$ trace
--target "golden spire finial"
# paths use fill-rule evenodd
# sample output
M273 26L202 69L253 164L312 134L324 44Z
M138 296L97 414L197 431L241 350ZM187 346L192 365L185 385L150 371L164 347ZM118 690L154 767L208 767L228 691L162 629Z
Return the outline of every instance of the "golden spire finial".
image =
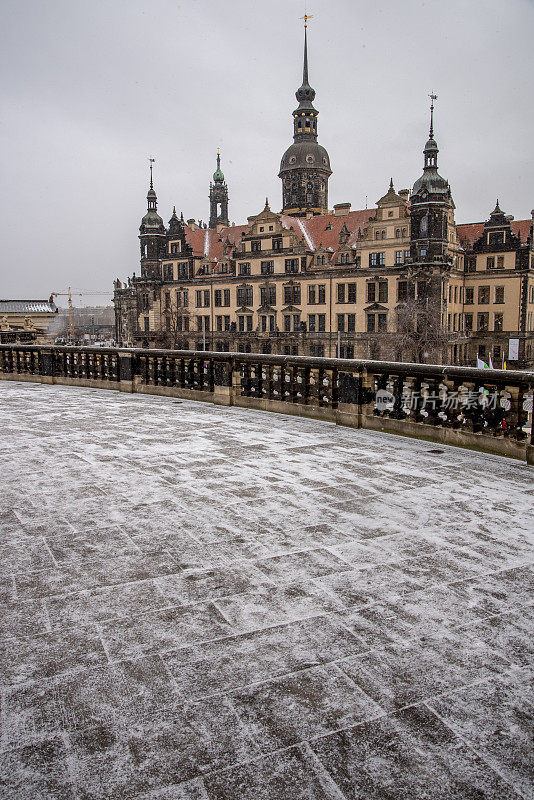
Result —
M220 154L220 148L218 147L217 152L218 157Z
M313 15L308 15L306 11L303 17L300 18L304 20L304 27L307 28L307 21L312 18L313 18Z

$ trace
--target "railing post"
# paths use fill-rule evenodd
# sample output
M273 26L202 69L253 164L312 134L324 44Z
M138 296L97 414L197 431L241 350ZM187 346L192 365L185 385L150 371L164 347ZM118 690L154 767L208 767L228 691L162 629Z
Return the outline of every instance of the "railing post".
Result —
M42 348L40 352L39 367L39 373L41 377L41 383L54 384L54 375L55 371L54 366L54 352L52 348Z
M119 390L123 392L131 393L135 391L134 385L133 354L126 350L118 352L118 366Z
M233 377L233 360L229 359L224 362L217 361L213 362L213 400L214 404L219 405L230 406L234 405L235 391Z

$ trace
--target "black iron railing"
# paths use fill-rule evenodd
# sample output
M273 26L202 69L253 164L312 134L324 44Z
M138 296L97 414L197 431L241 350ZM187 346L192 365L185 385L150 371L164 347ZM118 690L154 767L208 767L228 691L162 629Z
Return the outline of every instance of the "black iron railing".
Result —
M534 443L532 416L534 372L476 369L472 368L408 363L218 352L67 347L0 344L0 377L86 385L97 385L129 391L143 391L167 394L178 393L198 398L200 393L218 402L321 417L345 424L411 435L498 452L507 452L504 447L489 446L488 439L508 441L526 449Z

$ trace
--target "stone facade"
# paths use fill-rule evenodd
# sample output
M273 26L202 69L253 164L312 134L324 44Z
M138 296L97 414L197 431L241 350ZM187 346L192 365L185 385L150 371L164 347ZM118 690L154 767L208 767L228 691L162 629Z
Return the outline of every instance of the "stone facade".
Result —
M534 366L534 218L517 221L503 213L498 204L485 223L456 224L451 186L438 172L438 147L434 134L432 97L430 135L423 151L423 173L410 190L394 191L393 180L374 208L354 211L347 202L328 210L328 179L331 173L328 153L317 141L317 112L312 104L316 94L308 83L307 46L305 41L303 82L296 94L300 106L294 113L294 142L284 154L279 175L282 181L282 212L272 212L268 204L244 225L228 225L228 192L219 158L210 191L210 227L172 215L167 229L157 211L157 199L151 176L147 210L140 227L141 275L115 284L117 341L125 346L162 347L299 355L400 360L476 365L478 358L490 365L523 368Z

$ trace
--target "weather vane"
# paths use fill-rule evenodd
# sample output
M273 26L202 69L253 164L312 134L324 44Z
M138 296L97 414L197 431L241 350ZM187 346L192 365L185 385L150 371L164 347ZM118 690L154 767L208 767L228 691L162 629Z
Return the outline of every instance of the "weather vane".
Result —
M307 28L307 21L312 18L313 18L313 15L308 15L306 11L303 17L300 18L304 20L304 27Z
M151 157L149 157L150 169L150 187L153 188L152 172L153 168L153 163L155 162L155 158Z

